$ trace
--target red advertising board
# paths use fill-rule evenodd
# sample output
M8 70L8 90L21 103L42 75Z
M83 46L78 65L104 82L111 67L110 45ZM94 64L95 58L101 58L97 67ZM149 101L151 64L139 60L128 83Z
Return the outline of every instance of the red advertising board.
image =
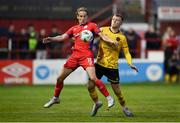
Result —
M30 60L4 60L0 61L0 84L24 84L31 85L32 83L32 61Z

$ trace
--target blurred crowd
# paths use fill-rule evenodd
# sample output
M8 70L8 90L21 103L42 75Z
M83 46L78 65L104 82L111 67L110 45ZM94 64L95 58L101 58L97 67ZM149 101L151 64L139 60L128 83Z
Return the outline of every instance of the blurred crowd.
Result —
M73 44L73 42L71 41L59 42L58 43L54 42L48 44L43 44L42 41L43 38L49 36L56 36L61 34L61 33L60 29L59 31L56 25L53 25L51 30L48 34L45 28L42 28L38 31L37 32L34 26L35 25L30 24L25 28L20 29L19 33L18 31L17 33L15 25L11 24L7 30L8 31L2 32L0 34L0 41L1 47L0 45L0 50L1 56L0 54L0 59L50 59L63 58L67 58L71 51L71 47Z
M18 31L17 33L15 25L11 24L7 30L8 31L0 31L0 59L48 59L67 58L71 53L71 48L73 45L73 41L66 41L57 43L53 42L48 44L43 44L42 41L43 38L49 36L56 36L61 34L61 32L57 27L56 25L52 25L51 32L47 33L46 29L42 28L38 31L37 32L34 26L35 25L30 24L25 28L20 29L19 33ZM162 33L164 34L160 34L159 31L154 29L152 25L149 25L148 29L143 33L143 35L138 34L133 28L129 28L128 30L122 30L122 32L126 35L130 51L131 54L133 58L140 58L141 48L141 41L144 40L146 41L146 48L145 52L151 51L153 50L157 51L159 50L164 51L164 55L165 80L168 82L173 82L177 81L178 76L180 69L180 35L177 34L172 28L173 27L167 27L167 29ZM93 47L94 55L96 56L98 49L98 39L96 39ZM120 53L120 57L124 57L121 55Z
M16 29L15 25L11 24L8 29L4 32L0 31L0 53L1 51L0 59L49 59L62 58L66 58L70 55L71 51L71 48L73 44L73 41L67 41L56 43L53 42L48 44L49 45L42 44L42 40L44 37L51 36L56 36L62 34L61 30L58 29L56 25L52 25L51 32L47 32L45 28L42 28L38 31L37 32L34 26L35 25L29 24L28 26L21 29L17 32ZM167 27L167 31L166 29L163 34L160 34L159 31L155 30L152 25L149 25L148 29L141 35L134 30L133 28L129 28L128 30L122 30L125 35L126 35L130 51L133 58L140 58L141 46L141 42L143 38L146 42L146 52L150 50L164 50L166 58L167 60L174 53L178 54L179 50L180 35L177 35L175 31L170 27ZM95 55L96 55L98 47L98 40L94 45L94 49Z
M0 34L0 50L1 56L0 54L0 59L49 59L62 58L66 58L70 55L71 51L71 46L73 45L73 41L66 41L58 43L49 43L48 45L42 44L42 40L44 37L51 36L56 36L61 34L61 31L57 28L56 24L52 26L51 32L47 32L45 28L42 28L38 31L37 32L34 26L35 25L29 24L28 26L21 29L17 32L15 25L11 24L8 29L5 29L8 31L1 31ZM134 58L140 58L140 48L142 36L141 36L133 29L131 28L127 30L123 30L124 33L127 37L128 42L130 50L131 53ZM151 28L146 31L144 36L147 40L147 50L160 50L161 48L161 41L160 36L152 29L154 28ZM93 49L96 57L98 46L98 41L94 44L94 48Z

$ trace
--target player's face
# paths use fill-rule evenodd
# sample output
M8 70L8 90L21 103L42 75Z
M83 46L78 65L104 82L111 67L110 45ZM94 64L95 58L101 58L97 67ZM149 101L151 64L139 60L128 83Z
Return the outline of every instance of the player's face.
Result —
M122 18L117 16L113 16L111 22L111 27L114 28L119 28L122 23Z
M88 16L86 11L79 11L77 17L79 24L83 24L87 23L88 19Z

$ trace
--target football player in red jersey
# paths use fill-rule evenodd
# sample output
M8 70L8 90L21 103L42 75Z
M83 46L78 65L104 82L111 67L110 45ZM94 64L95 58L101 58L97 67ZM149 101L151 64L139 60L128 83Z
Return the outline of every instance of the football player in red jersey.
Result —
M90 94L90 96L94 102L93 108L91 114L91 116L95 116L98 110L102 105L102 102L98 100L98 98L97 94L95 90L95 85L97 86L103 95L107 97L108 103L108 107L112 107L114 104L114 100L109 94L105 86L101 80L97 79L95 72L94 62L94 58L93 53L91 49L90 42L84 42L80 37L80 33L84 30L90 30L94 34L99 36L105 41L114 45L118 45L113 41L105 35L102 34L96 24L91 22L88 22L88 13L87 8L83 7L79 7L81 8L78 8L76 13L79 24L72 27L66 32L64 34L54 37L48 37L43 39L43 43L56 42L58 42L63 41L67 39L72 38L74 39L74 43L73 50L71 55L64 65L63 69L62 69L61 73L57 79L57 81L54 92L54 97L48 102L43 107L47 108L54 104L58 103L60 102L59 97L61 91L63 87L63 83L64 79L80 66L84 68L86 71L91 81L88 82L88 90Z

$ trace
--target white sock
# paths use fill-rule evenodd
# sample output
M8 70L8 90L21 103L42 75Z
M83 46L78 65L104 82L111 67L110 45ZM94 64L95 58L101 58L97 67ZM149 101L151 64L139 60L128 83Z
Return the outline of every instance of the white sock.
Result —
M53 99L58 99L60 97L55 97L54 95Z
M105 98L108 100L112 99L112 98L110 95Z

